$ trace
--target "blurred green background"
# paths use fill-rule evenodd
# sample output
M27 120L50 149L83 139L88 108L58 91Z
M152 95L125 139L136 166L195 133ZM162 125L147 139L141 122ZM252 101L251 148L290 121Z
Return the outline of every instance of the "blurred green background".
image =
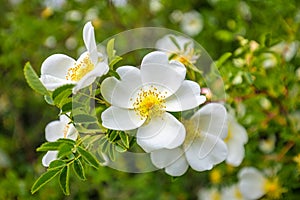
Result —
M23 66L29 60L39 75L41 63L49 56L54 53L63 53L76 58L81 54L83 46L82 35L82 28L86 21L91 20L95 28L97 42L99 42L120 32L133 28L151 26L168 28L188 34L204 47L214 60L218 59L223 53L235 51L240 45L239 36L262 43L267 40L292 42L299 39L300 9L300 1L294 0L254 0L250 1L230 0L192 0L182 1L160 0L131 0L99 1L77 0L72 1L62 0L0 0L0 68L1 72L0 89L0 199L197 199L197 192L203 186L210 186L209 173L198 173L191 170L182 177L175 179L165 174L162 170L145 174L128 174L108 168L102 168L97 171L90 169L87 174L88 181L80 182L76 177L71 177L71 195L65 197L59 188L58 182L53 181L34 195L30 195L30 188L34 181L44 169L41 163L42 154L35 152L36 148L45 141L44 130L47 123L57 118L59 110L48 105L42 97L29 88L23 76ZM298 50L289 62L279 62L275 65L276 70L270 71L264 75L252 73L250 68L239 68L232 66L234 62L227 62L226 67L220 69L228 94L228 104L239 112L241 116L239 120L247 127L250 139L257 140L265 138L274 133L279 134L290 122L286 118L290 112L297 117L295 123L299 123L299 72L300 62ZM252 81L235 86L234 79L240 70L256 77L256 86ZM289 136L290 130L285 129L286 133L284 142L278 144L278 153L284 146L293 136L295 140L300 139L298 135ZM299 150L296 141L292 148L291 156L287 163L291 163L291 168L296 166L291 159ZM247 164L253 164L262 152L247 154L250 159ZM264 98L271 106L268 113L259 104ZM246 150L257 152L258 142L250 143ZM271 93L260 93L255 97L255 91L249 90L252 86ZM299 183L291 189L290 200L298 191ZM188 19L187 13L198 13L196 19ZM253 110L242 114L239 110L244 106ZM270 113L280 116L266 122ZM293 96L288 96L284 91L294 89ZM238 99L239 94L246 96L250 94L249 98ZM293 170L289 168L288 175L293 174ZM243 55L235 55L243 60ZM298 134L299 127L293 131ZM245 100L245 104L240 104L241 100ZM270 122L272 127L265 124ZM299 182L295 176L294 181Z

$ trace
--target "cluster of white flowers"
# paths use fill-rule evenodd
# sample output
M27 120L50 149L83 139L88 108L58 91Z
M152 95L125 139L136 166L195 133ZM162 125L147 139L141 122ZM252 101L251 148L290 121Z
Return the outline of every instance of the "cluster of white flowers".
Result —
M199 200L213 200L211 199L220 200L256 200L266 196L271 199L279 199L286 190L281 186L277 177L273 175L274 176L269 176L264 173L253 167L246 167L242 168L238 174L238 179L239 179L238 183L225 187L220 190L214 187L208 189L204 188L199 190L198 195Z
M175 10L171 13L170 18L170 20L175 23L179 23L181 30L185 33L191 36L195 36L197 35L203 30L204 22L202 15L199 12L195 10L193 10L183 13L179 10Z
M101 83L100 90L102 97L111 105L101 113L102 126L110 130L126 131L131 130L137 130L136 137L137 144L146 152L150 154L151 160L156 167L173 176L181 176L186 172L189 166L196 171L210 170L215 165L225 160L230 165L239 166L244 157L244 145L248 140L246 130L234 120L232 116L227 116L227 112L224 106L218 103L207 103L198 110L198 106L206 102L206 97L202 95L199 84L186 78L187 65L195 63L199 56L194 47L193 41L184 37L172 35L168 35L157 41L157 50L147 54L142 60L140 68L132 66L122 66L117 68L118 79L113 76L105 78ZM62 54L55 54L47 58L42 64L40 80L49 91L53 91L57 88L66 84L74 84L73 93L75 94L81 89L91 85L97 78L108 73L109 68L106 57L97 50L93 25L89 22L83 27L83 39L87 50L76 60ZM46 139L51 142L61 138L76 140L78 133L68 117L62 115L59 121L49 123L46 128ZM43 165L48 166L50 162L57 158L57 152L50 151L43 157ZM188 118L175 117L172 113L195 109L194 114Z

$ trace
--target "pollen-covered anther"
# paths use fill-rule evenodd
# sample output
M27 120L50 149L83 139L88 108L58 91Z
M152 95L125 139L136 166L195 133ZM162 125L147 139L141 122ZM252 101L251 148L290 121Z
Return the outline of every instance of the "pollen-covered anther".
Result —
M161 94L156 87L152 86L151 85L150 89L146 90L141 89L133 104L134 109L139 116L143 119L148 119L155 116L159 116L163 114L165 111L166 106L165 105L165 96Z
M85 54L87 55L82 58L84 59L80 59L75 63L74 67L69 68L66 76L66 80L76 81L76 82L83 78L88 72L92 71L95 67L93 63L91 61L88 54Z
M66 124L65 128L64 126L63 135L64 137L62 138L67 138L69 127L70 129L70 124Z

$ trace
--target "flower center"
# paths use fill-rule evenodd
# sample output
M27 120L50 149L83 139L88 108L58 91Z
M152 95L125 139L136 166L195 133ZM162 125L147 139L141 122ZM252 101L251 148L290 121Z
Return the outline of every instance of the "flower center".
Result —
M279 183L279 182L278 178L276 178L272 180L266 180L264 185L264 189L267 194L267 196L271 197L273 199L279 199L281 197L282 193L286 192L286 189L281 187Z
M182 122L186 130L186 135L183 145L184 149L188 149L192 143L195 139L201 137L201 134L199 129L196 125L194 121L190 120L182 120Z
M77 61L73 67L69 68L66 76L66 80L69 80L77 82L78 81L84 77L88 72L92 71L95 67L93 63L91 61L89 57L89 54L87 54L81 59L80 57Z
M197 59L200 56L196 54L193 48L190 49L186 49L188 50L181 51L171 56L172 58L172 59L176 60L180 62L186 66L188 66L195 63Z
M134 109L139 116L143 119L144 119L162 115L164 112L165 107L166 109L165 102L165 96L161 94L162 93L158 91L156 87L152 86L147 90L140 89L142 90L138 93L138 95L133 104Z
M219 192L218 191L214 191L216 192L213 192L211 196L212 200L220 200L221 198L221 196Z
M232 136L232 132L229 125L228 130L227 136L224 140L225 143L229 143L227 142L232 139L233 135Z
M234 193L234 197L235 195L236 199L243 199L243 196L238 188L235 188Z
M70 125L68 124L67 123L63 131L64 138L67 138L68 132Z

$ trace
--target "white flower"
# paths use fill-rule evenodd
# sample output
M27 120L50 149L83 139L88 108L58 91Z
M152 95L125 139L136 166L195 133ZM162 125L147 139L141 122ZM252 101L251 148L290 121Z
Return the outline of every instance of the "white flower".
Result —
M270 179L265 177L265 175L253 167L246 167L241 170L238 175L239 181L238 186L240 191L245 198L252 199L258 199L265 195L266 195L273 199L279 199L281 196L286 190L280 186L279 182L277 177Z
M183 32L189 35L194 36L198 34L202 31L203 27L203 19L201 14L196 11L189 11L191 12L184 13L182 17L182 19L180 25Z
M97 48L94 33L94 29L90 21L84 25L83 31L83 38L87 51L82 54L77 61L70 57L66 55L60 54L56 54L52 55L45 60L42 64L41 69L41 81L47 89L52 91L61 86L67 84L77 84L73 89L73 93L75 93L79 90L93 83L97 77L101 76L108 72L108 66L105 62L101 61L102 57L101 53L97 52Z
M200 96L200 87L196 82L185 80L186 68L180 63L176 61L168 61L168 56L163 52L156 51L148 54L142 59L141 69L131 66L126 66L120 67L116 70L122 80L119 80L114 77L109 77L102 82L101 88L101 92L105 100L113 105L103 112L101 118L104 127L116 130L130 130L138 128L137 133L137 143L147 152L163 148L174 148L182 144L185 137L185 130L183 125L172 115L166 111L176 112L191 109L203 103L206 99L204 96Z
M203 188L198 191L198 199L201 200L221 200L221 194L218 190L217 188L212 188L206 189L208 188ZM230 200L232 200L231 198Z
M158 49L166 52L172 60L177 60L184 64L185 66L196 63L196 62L200 55L196 52L195 53L194 45L193 41L191 39L181 36L177 36L170 34L168 34L163 37L156 42L156 48Z
M70 120L67 116L63 115L61 115L59 120L53 121L47 124L46 128L45 129L45 135L46 139L48 142L52 142L56 141L61 138L65 138L69 139L76 140L78 133L73 124L70 124ZM42 160L42 164L46 167L48 167L51 162L56 159L57 159L57 151L48 151L44 156Z
M296 54L298 50L299 42L297 41L291 42L287 42L283 41L273 46L270 50L282 55L285 60L286 61L290 61Z
M274 149L275 148L276 138L275 134L270 135L268 138L264 139L261 139L259 142L259 148L262 152L267 154L271 153Z
M263 53L262 56L263 59L262 66L266 69L274 67L277 65L277 60L276 56L272 53Z
M52 8L56 10L61 10L66 3L66 0L44 0L43 3L46 7L48 7Z
M233 116L229 115L228 116L228 132L227 136L224 140L227 145L228 149L228 155L225 162L233 166L239 166L244 158L245 154L244 144L246 144L248 140L248 136L246 131L244 127L239 124L234 118Z
M223 140L226 136L227 132L226 109L223 105L215 103L211 103L204 106L200 109L188 120L184 122L187 133L185 140L182 146L174 149L161 149L151 152L151 159L154 165L158 168L165 168L166 173L173 176L180 176L184 174L190 165L195 171L203 171L212 169L213 166L225 160L227 156L227 147Z
M221 192L222 200L247 200L242 194L240 190L239 189L237 184L233 184L235 185L232 185L228 187L223 188Z
M171 22L176 23L180 22L182 19L183 14L182 11L178 10L174 10L170 15L169 17L171 21Z
M115 5L113 6L120 7L124 7L128 4L127 0L111 0L111 3Z
M150 12L155 13L159 12L163 7L163 6L160 0L150 0L149 4L149 8Z

